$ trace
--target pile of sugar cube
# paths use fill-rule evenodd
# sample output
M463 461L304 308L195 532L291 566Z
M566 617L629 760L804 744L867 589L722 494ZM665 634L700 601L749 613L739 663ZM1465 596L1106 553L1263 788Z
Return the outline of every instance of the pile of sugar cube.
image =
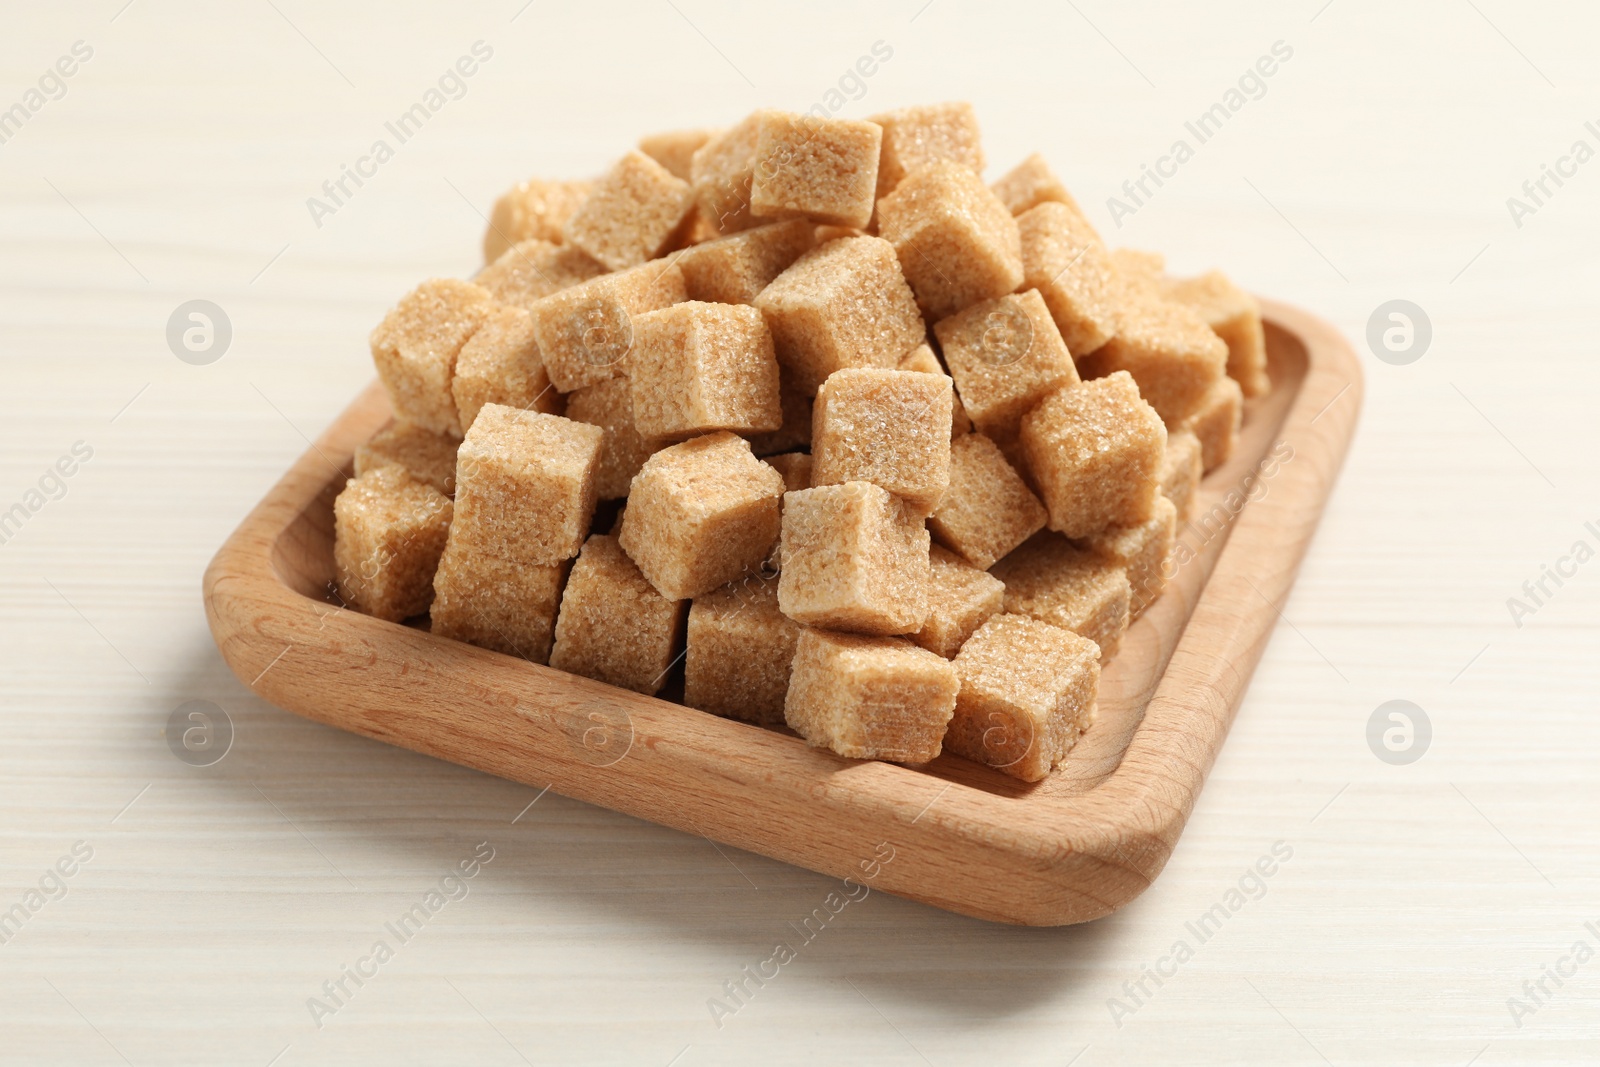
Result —
M1247 397L1269 390L1263 330L1256 301L1219 274L1171 279L1159 254L1110 249L1039 155L986 185L979 130L970 104L950 103L901 109L859 121L762 109L730 128L651 135L595 181L524 181L497 202L484 243L487 264L473 281L430 279L402 298L371 335L371 350L396 418L361 449L335 508L337 595L352 608L392 621L428 614L431 632L650 695L681 682L681 702L707 712L793 732L844 757L922 764L945 750L1036 782L1058 765L1093 719L1101 669L1166 582L1176 533L1203 474L1229 458Z

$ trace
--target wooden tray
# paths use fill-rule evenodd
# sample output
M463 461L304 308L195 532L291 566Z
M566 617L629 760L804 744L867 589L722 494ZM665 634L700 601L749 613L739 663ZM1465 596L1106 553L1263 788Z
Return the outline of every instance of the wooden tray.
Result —
M386 396L374 383L296 463L220 549L204 576L204 601L213 635L230 668L264 699L303 716L353 732L972 916L1014 923L1055 926L1102 917L1137 896L1162 869L1189 815L1287 595L1352 437L1362 394L1360 364L1333 327L1288 305L1263 302L1274 392L1250 404L1237 455L1205 479L1191 520L1179 533L1181 565L1163 597L1132 627L1102 681L1098 717L1061 769L1033 786L951 755L920 769L840 758L783 732L768 731L341 609L332 598L332 502L350 471L354 449L391 418Z

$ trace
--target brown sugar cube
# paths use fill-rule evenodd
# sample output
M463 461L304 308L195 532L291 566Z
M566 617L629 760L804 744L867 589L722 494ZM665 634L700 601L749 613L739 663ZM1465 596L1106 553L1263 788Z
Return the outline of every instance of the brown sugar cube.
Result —
M629 360L634 423L642 436L678 439L709 431L766 432L778 430L782 423L779 372L770 335L762 313L751 306L689 301L633 318L634 344Z
M432 486L415 479L399 467L390 464L350 479L334 503L335 533L334 556L337 585L341 597L362 612L391 622L426 612L433 595L432 581L452 523L452 502Z
M478 273L473 282L485 289L500 303L525 308L546 296L605 273L606 268L579 249L539 239L529 239L513 246Z
M815 244L821 244L831 240L849 237L865 236L869 235L865 229L847 226L839 226L828 224L819 224L814 227L814 236Z
M779 611L776 576L751 575L694 599L688 613L684 704L722 716L769 726L784 725L784 702L789 685L791 664L800 626Z
M683 272L688 299L729 304L753 304L760 292L799 257L814 246L814 228L805 220L791 220L758 227L696 245L677 258L677 263Z
M593 183L586 181L546 181L534 179L520 183L499 198L494 206L483 243L485 263L494 263L509 249L520 242L533 239L559 244L563 242L563 227L568 219L589 194Z
M944 368L928 343L922 342L903 356L898 365L898 370L941 375L945 375Z
M1159 253L1118 247L1111 252L1112 261L1124 281L1143 294L1161 295L1165 285L1165 257Z
M542 664L548 663L562 587L569 563L538 565L509 561L489 553L478 551L456 537L448 543L433 582L434 598L430 613L432 633Z
M648 695L658 693L673 662L687 604L661 596L612 536L604 535L589 536L569 575L557 618L549 666Z
M953 662L961 683L956 708L943 743L947 751L995 768L1012 777L1031 782L1041 781L1061 762L1094 719L1100 673L1099 648L1091 640L1037 619L1009 613L991 618L963 647Z
M1162 494L1175 505L1178 522L1186 521L1191 513L1196 492L1203 474L1203 454L1200 439L1187 430L1169 431L1162 467L1159 475Z
M656 589L671 600L696 597L761 569L779 535L783 480L776 470L756 459L744 439L719 431L663 449L649 458L634 479L618 541Z
M1087 537L1110 525L1135 525L1149 520L1158 494L1158 478L1166 443L1166 430L1153 409L1141 398L1132 378L1122 371L1110 376L1059 390L1024 417L1020 440L1024 455L1049 515L1049 527L1072 537Z
M1242 387L1234 379L1224 377L1215 382L1205 395L1196 411L1179 424L1178 428L1193 433L1200 441L1202 453L1202 468L1207 473L1226 462L1232 455L1241 423L1243 402Z
M1023 283L1024 273L1018 224L1003 204L972 170L956 163L940 162L906 176L878 205L878 233L894 246L904 273L926 318L940 320L970 305L1010 293Z
M1116 334L1119 324L1118 308L1126 296L1126 288L1102 240L1081 213L1064 203L1045 201L1018 217L1026 286L1039 289L1069 350L1077 358L1100 348Z
M602 275L534 302L527 308L533 319L535 337L549 378L561 392L569 392L626 373L626 360L633 343L632 317L679 303L687 298L682 272L672 260L647 263L629 270Z
M1041 504L990 438L973 432L951 443L949 490L927 521L932 537L980 570L986 570L1046 525L1047 513Z
M1081 546L1124 568L1130 585L1130 621L1138 618L1161 594L1167 581L1167 561L1173 549L1176 530L1177 512L1171 501L1163 496L1157 498L1154 514L1148 522L1134 526L1114 526L1084 540Z
M453 496L455 488L456 453L460 440L403 422L395 422L379 432L371 440L355 449L354 470L357 476L379 467L392 464L401 467L415 479L428 484L447 496Z
M1039 291L1033 289L977 304L937 323L934 327L965 409L977 430L995 438L1015 438L1024 414L1057 389L1078 383L1078 371Z
M955 668L947 661L902 639L861 636L804 629L798 637L784 710L786 723L810 744L850 758L925 763L936 757L956 702L959 685Z
M549 381L534 336L530 313L520 307L500 307L490 314L484 324L461 349L451 387L461 425L467 431L485 403L493 403L550 414L560 414L563 400Z
M871 368L854 368L837 371L823 383L816 397L812 438L813 484L823 486L863 480L879 485L927 513L937 506L949 483L951 406L953 397L949 379L917 372Z
M949 376L930 346L925 342L913 349L901 359L898 370L934 374L948 379ZM972 430L972 424L959 397L954 392L954 384L952 379L952 405L951 436L952 440Z
M986 434L1000 450L1007 462L1022 479L1031 492L1038 496L1040 492L1037 482L1028 464L1021 442L1020 424L1009 430L993 432Z
M812 488L813 457L807 453L794 452L769 456L763 459L783 476L787 493ZM775 573L781 568L781 538L769 556L767 566Z
M456 511L451 535L474 549L526 564L555 564L576 555L586 537L596 502L595 476L603 437L601 429L564 418L490 403L483 407L458 452Z
M880 487L863 481L785 493L782 520L780 605L785 614L801 623L830 629L884 635L916 633L925 622L929 609L929 537L920 512Z
M849 367L895 367L902 355L925 339L925 327L892 245L876 236L833 240L804 254L763 290L754 303L764 314L773 336L778 360L789 372L790 385L811 395L832 372Z
M810 450L811 442L814 404L812 394L793 387L788 380L792 377L780 368L780 407L782 423L778 429L772 432L750 435L749 439L755 456L763 457L798 449Z
M786 492L812 488L813 457L806 453L792 452L764 457L764 461L778 471L784 479Z
M983 570L974 567L950 552L936 545L930 548L930 609L922 628L910 637L913 643L950 660L977 629L1003 608L1004 584Z
M880 199L896 188L907 174L944 161L960 164L977 175L985 168L979 126L972 105L963 101L908 107L872 116L868 120L883 129L881 158L879 162L876 196Z
M636 150L626 154L594 186L590 194L565 223L564 238L613 271L637 266L662 254L682 234L693 203L692 187L645 154Z
M992 568L991 573L1006 585L1004 611L1037 618L1095 642L1099 646L1101 664L1111 661L1129 624L1131 588L1125 569L1092 552L1079 549L1060 536L1041 531Z
M1136 296L1123 306L1118 334L1080 362L1080 370L1086 378L1102 377L1118 370L1132 374L1142 396L1169 425L1175 425L1198 410L1209 389L1225 375L1228 347L1188 308L1162 299Z
M1228 347L1226 373L1240 384L1245 397L1261 396L1270 391L1271 384L1268 376L1264 334L1258 301L1218 271L1213 271L1198 277L1167 282L1163 287L1165 297L1194 311Z
M990 186L993 191L1013 216L1019 216L1041 203L1056 202L1065 204L1081 215L1081 208L1041 155L1035 152Z
M634 425L629 379L612 378L575 391L567 396L566 416L575 421L599 427L605 432L596 473L597 496L601 501L627 497L632 480L648 457L667 443L658 439L642 437Z
M758 113L756 154L751 190L751 214L761 218L806 218L815 223L865 227L873 215L882 131L875 123L766 109Z
M759 110L732 127L709 139L692 157L690 179L700 214L721 233L728 234L762 224L751 212L751 194L759 136L760 114Z
M721 133L720 129L700 128L664 132L643 137L638 144L639 150L653 159L674 176L685 181L690 180L693 155L712 138Z
M708 220L697 203L691 209L686 232L681 242L682 247L686 248L714 240L724 235Z
M372 332L369 339L373 358L397 417L438 433L463 434L450 386L460 350L496 307L488 292L473 284L453 279L434 279L423 283L399 302Z

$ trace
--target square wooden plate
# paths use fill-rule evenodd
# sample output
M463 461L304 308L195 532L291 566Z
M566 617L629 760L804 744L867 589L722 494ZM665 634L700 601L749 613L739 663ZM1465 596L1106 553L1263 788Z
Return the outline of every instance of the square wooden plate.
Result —
M369 737L690 832L967 915L1034 926L1068 924L1102 917L1137 896L1158 874L1176 843L1270 634L1347 451L1360 407L1362 372L1349 344L1330 325L1289 306L1263 301L1273 392L1249 404L1237 454L1205 479L1189 522L1180 529L1177 572L1164 594L1131 629L1102 679L1097 719L1063 764L1047 780L1031 785L949 755L921 768L844 759L783 732L766 730L341 609L332 597L332 502L350 472L354 450L390 419L387 398L376 383L363 393L281 479L219 550L204 576L204 601L213 636L231 669L264 699L301 715Z

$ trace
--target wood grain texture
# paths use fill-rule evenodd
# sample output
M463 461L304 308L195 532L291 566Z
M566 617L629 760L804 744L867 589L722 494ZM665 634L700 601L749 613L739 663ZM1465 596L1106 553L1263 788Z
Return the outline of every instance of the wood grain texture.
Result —
M9 908L79 838L96 857L0 953L0 1064L172 1067L440 1064L685 1067L869 1063L875 1067L1404 1064L1431 1067L1590 1064L1600 1032L1600 974L1593 960L1518 1027L1506 1007L1597 918L1600 562L1590 561L1519 628L1505 602L1600 520L1600 470L1592 460L1600 202L1594 161L1517 227L1505 204L1597 116L1599 8L1580 4L1015 4L819 0L798 11L713 0L567 4L95 2L14 6L0 57L10 106L79 38L96 54L0 153L1 504L14 503L78 439L96 454L0 553L0 909ZM883 893L852 904L806 944L794 928L841 885L826 875L343 731L273 707L233 676L211 640L199 583L218 546L373 376L366 334L420 278L469 276L481 260L482 211L514 180L595 175L646 131L730 124L757 106L810 107L879 39L892 49L846 117L941 99L973 100L992 179L1035 150L1054 166L1109 242L1166 253L1174 274L1221 268L1242 285L1316 311L1355 343L1367 376L1360 425L1338 484L1179 844L1149 890L1105 919L1052 929L983 922ZM335 1018L318 1028L305 1002L481 840L497 859ZM334 217L313 223L305 204L480 36L496 57ZM1280 38L1295 57L1134 215L1113 220L1107 204ZM210 367L181 364L162 337L177 304L213 299L233 318L233 348ZM174 708L211 700L237 729L232 753L210 769L180 763L162 733ZM1409 366L1383 363L1363 340L1373 309L1401 297L1432 317L1433 347ZM1432 747L1406 767L1376 759L1365 732L1375 708L1399 697L1433 717ZM1294 857L1204 946L1187 931L1278 840ZM720 1026L706 1002L781 939L801 956ZM1183 937L1198 953L1128 1018L1108 1009Z
M841 758L797 739L340 609L327 593L333 576L331 503L347 475L354 450L391 417L381 388L373 384L309 449L218 552L203 580L207 613L217 644L236 675L267 700L307 717L382 741L712 838L838 877L861 876L879 849L892 848L896 861L874 872L876 888L980 918L1035 925L1061 925L1098 918L1126 904L1152 882L1177 842L1286 596L1352 436L1360 404L1360 372L1350 348L1331 327L1294 308L1268 303L1269 356L1276 389L1250 406L1237 454L1206 478L1180 539L1194 550L1158 603L1135 624L1105 676L1098 719L1061 769L1032 787L957 757L943 756L925 769Z

